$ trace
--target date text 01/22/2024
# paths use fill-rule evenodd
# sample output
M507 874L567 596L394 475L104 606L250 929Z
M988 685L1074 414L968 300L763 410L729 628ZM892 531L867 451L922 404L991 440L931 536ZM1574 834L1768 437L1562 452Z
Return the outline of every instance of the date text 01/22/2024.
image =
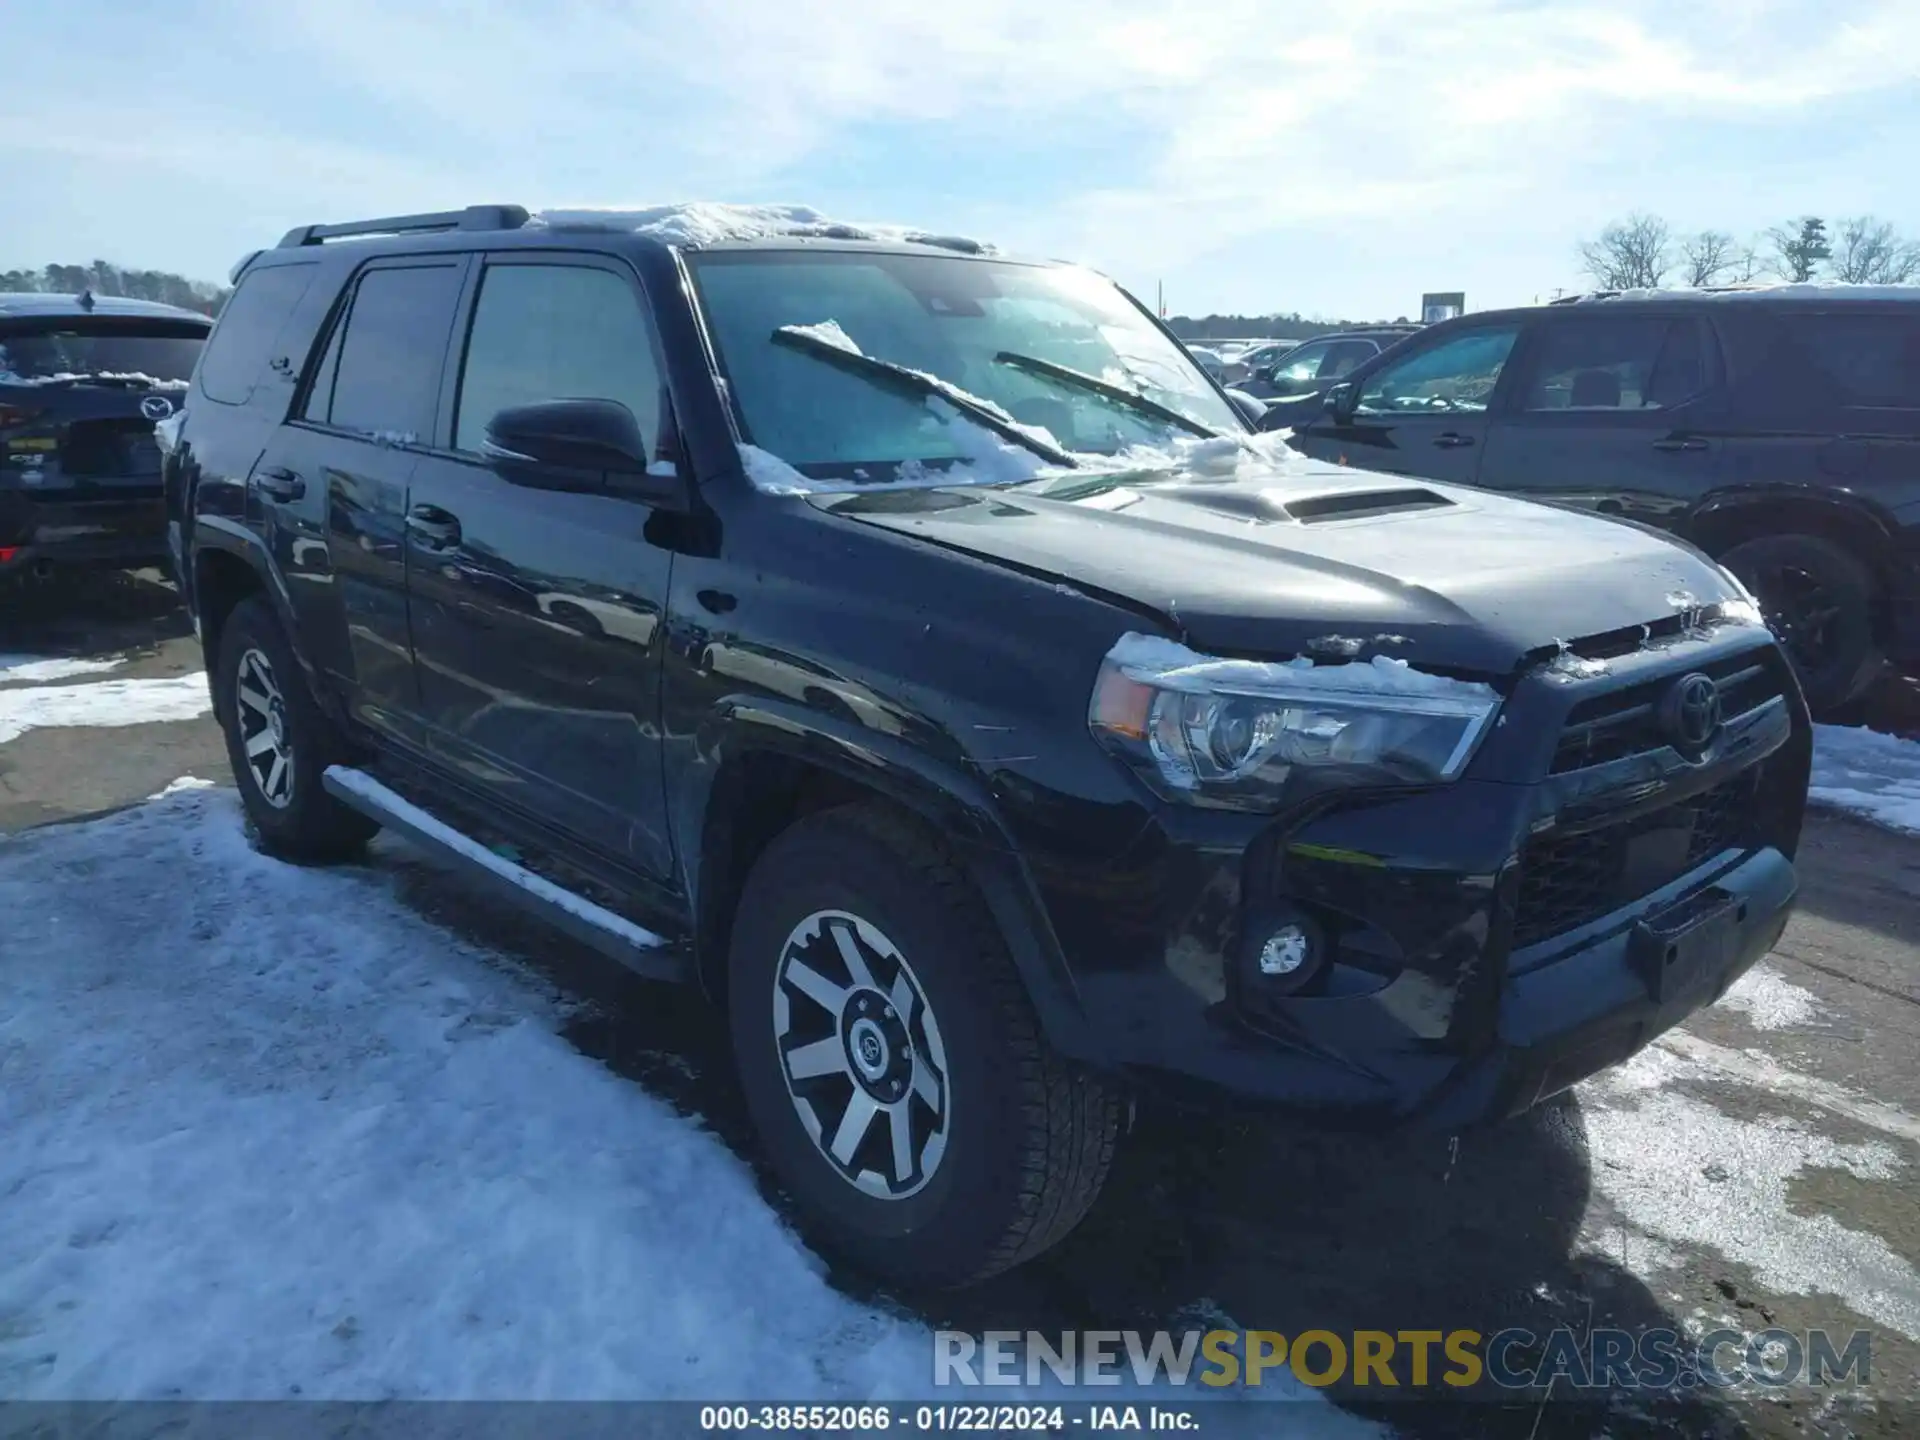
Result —
M864 1405L726 1405L702 1406L699 1426L703 1433L770 1431L864 1435L884 1434L894 1429L919 1432L1028 1433L1064 1433L1067 1429L1176 1432L1198 1430L1198 1420L1191 1410L1179 1407L1096 1404L1082 1406L962 1404L912 1406Z

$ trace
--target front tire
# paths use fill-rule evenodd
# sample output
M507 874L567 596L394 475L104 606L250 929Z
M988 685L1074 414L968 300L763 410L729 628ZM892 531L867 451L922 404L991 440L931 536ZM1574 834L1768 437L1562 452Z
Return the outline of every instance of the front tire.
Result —
M1874 580L1868 567L1845 547L1818 536L1789 534L1760 537L1734 547L1721 560L1751 591L1794 666L1810 709L1817 715L1833 711L1863 693L1883 663L1874 632Z
M929 837L883 808L861 805L809 816L775 839L752 870L738 905L730 950L729 1011L736 1058L750 1112L771 1165L791 1195L809 1232L866 1270L901 1283L943 1286L968 1284L1032 1258L1065 1237L1091 1207L1111 1166L1122 1106L1111 1087L1050 1051L998 930L963 875Z
M241 801L265 851L287 859L318 863L354 857L377 830L377 825L327 794L320 779L326 768L349 758L339 735L315 701L279 621L263 598L254 596L240 602L221 629L213 693Z

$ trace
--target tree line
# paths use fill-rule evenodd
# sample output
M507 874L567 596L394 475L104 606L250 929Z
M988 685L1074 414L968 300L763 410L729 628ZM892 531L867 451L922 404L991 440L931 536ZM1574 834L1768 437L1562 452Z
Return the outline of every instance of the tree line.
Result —
M87 264L48 264L38 269L0 270L0 292L31 292L69 294L91 291L96 296L131 298L164 303L210 315L216 314L230 291L223 287L159 270L124 269L101 259Z
M1901 236L1892 224L1871 215L1837 220L1831 231L1824 218L1804 215L1745 240L1718 229L1679 234L1659 215L1636 213L1606 225L1597 238L1580 243L1577 252L1583 269L1604 290L1655 288L1671 283L1693 287L1739 284L1776 279L1799 283L1822 279L1861 284L1901 284L1920 278L1920 242Z

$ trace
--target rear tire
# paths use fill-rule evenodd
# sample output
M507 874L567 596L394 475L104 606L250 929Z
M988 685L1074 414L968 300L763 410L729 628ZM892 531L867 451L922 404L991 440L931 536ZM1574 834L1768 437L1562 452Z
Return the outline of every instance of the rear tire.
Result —
M348 761L346 745L314 699L276 615L261 596L241 600L222 626L215 673L214 699L242 803L267 852L293 861L322 862L353 858L379 827L325 792L321 778L327 766Z
M1843 546L1819 536L1793 534L1761 537L1735 547L1720 558L1754 595L1792 662L1811 711L1818 715L1833 711L1862 694L1884 663L1874 634L1875 594L1873 577L1867 565Z
M740 899L731 942L728 998L733 1042L747 1102L767 1155L811 1235L863 1268L898 1283L943 1286L966 1285L1030 1259L1066 1237L1096 1199L1113 1159L1122 1111L1116 1091L1050 1050L998 930L957 866L920 829L879 806L857 805L808 817L777 837L754 866Z

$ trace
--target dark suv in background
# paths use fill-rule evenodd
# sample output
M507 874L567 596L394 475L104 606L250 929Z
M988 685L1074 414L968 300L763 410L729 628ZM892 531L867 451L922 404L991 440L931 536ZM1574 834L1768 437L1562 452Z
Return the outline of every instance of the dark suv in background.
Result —
M1150 312L1098 275L907 231L883 236L787 210L548 215L492 207L296 230L245 266L167 445L172 532L241 799L266 849L310 860L346 856L386 824L644 975L699 983L727 1011L744 1094L766 1152L812 1233L889 1276L956 1284L1022 1261L1065 1235L1100 1190L1136 1083L1268 1102L1345 1124L1462 1126L1511 1114L1622 1058L1715 997L1778 938L1791 907L1811 732L1790 670L1748 596L1713 562L1657 534L1453 486L1397 481L1303 460L1248 425Z
M1332 333L1308 340L1254 368L1236 387L1261 400L1281 399L1320 394L1367 362L1420 330L1418 326L1384 326Z
M154 425L175 413L213 322L203 315L157 303L119 298L0 292L0 575L67 564L133 567L162 563L166 558L164 509Z
M1377 471L1468 484L1660 526L1724 562L1754 593L1789 651L1815 711L1833 710L1861 693L1888 658L1910 674L1920 670L1920 287L1785 286L1742 290L1605 294L1531 308L1473 314L1440 324L1355 372L1320 405L1275 406L1263 425L1293 428L1293 445L1307 454Z

